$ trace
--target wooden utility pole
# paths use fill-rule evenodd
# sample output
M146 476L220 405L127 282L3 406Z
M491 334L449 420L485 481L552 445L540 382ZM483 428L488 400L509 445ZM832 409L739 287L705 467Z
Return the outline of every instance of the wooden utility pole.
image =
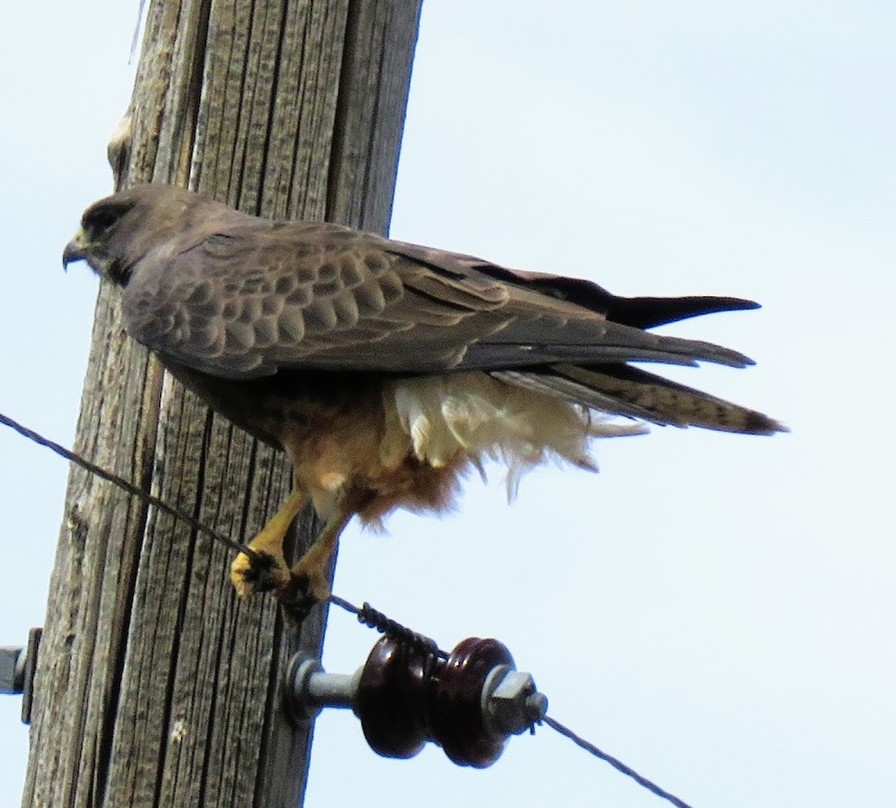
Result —
M232 552L77 468L71 473L34 688L30 757L23 806L148 806L296 806L302 803L310 734L293 729L283 714L278 692L284 663L298 648L320 654L325 618L324 609L315 610L297 637L284 629L271 598L238 604L227 578ZM388 222L421 0L151 0L133 100L111 155L122 186L150 180L188 185L250 212L268 216L337 221L384 233ZM218 417L168 377L146 351L124 336L111 289L100 292L76 442L78 452L130 479L224 534L247 539L265 523L291 485L285 460Z

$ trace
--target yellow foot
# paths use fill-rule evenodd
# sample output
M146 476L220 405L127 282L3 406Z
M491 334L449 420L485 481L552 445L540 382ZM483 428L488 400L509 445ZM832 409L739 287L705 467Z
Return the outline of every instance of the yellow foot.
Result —
M282 559L261 552L258 559L254 559L241 552L234 561L231 568L231 580L240 598L247 598L258 592L271 592L280 604L287 622L296 626L301 624L314 605L327 600L331 592L324 569L314 568L309 564L303 564L304 557L290 569Z
M230 577L238 595L242 598L247 598L257 592L276 591L289 585L290 581L290 572L284 558L283 549L284 538L292 522L307 500L307 494L297 489L287 499L258 535L247 545L257 555L251 556L241 552L232 563Z
M240 598L247 598L258 592L271 592L281 605L284 616L291 625L300 625L313 606L329 598L330 590L324 569L305 562L304 557L290 569L281 557L278 558L261 552L256 560L244 553L240 553L231 566L231 580Z
M263 551L257 551L257 557L253 558L241 552L232 563L230 577L237 594L241 598L247 599L257 592L275 591L287 585L290 580L290 571L282 556L275 556Z
M302 558L288 572L289 581L286 586L274 590L274 595L280 604L284 617L289 624L299 627L315 604L328 600L330 589L324 568L312 568L307 564L303 564L306 558Z

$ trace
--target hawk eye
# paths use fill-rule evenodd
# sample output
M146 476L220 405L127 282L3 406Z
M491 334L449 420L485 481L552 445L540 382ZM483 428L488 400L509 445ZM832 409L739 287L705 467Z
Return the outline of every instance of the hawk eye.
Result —
M120 203L109 203L98 206L88 211L85 215L82 223L85 230L89 232L99 233L107 230L117 223L121 217L125 215L133 207L132 203L118 202Z

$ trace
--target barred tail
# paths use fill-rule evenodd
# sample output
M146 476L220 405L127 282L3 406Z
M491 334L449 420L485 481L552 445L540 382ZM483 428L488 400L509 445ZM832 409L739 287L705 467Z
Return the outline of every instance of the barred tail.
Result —
M596 366L585 366L569 364L555 364L535 372L504 371L492 374L501 380L531 389L554 394L586 407L607 413L639 419L661 425L688 426L746 434L767 435L788 430L786 426L763 414L620 362Z

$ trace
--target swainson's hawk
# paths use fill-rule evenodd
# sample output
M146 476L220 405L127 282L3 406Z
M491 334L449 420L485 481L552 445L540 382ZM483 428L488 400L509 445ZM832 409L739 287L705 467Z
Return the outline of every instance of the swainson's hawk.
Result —
M63 263L84 258L95 271L121 287L124 322L130 335L156 353L167 368L213 407L257 437L286 451L294 466L295 491L265 529L249 544L268 564L238 555L230 573L240 596L271 589L295 618L329 593L323 570L343 528L353 515L375 521L396 507L440 511L450 503L461 473L489 456L507 461L510 477L550 456L593 469L586 447L591 436L638 433L643 422L768 435L784 428L769 417L656 376L630 363L696 364L699 360L742 368L752 362L740 353L710 343L651 334L644 329L700 314L756 307L751 301L719 297L622 298L584 280L511 270L476 258L395 241L342 226L256 218L175 186L143 185L95 202L83 215L79 232L64 250ZM290 568L283 557L283 535L297 512L309 499L327 525L309 551ZM627 425L609 422L607 414L635 419Z

